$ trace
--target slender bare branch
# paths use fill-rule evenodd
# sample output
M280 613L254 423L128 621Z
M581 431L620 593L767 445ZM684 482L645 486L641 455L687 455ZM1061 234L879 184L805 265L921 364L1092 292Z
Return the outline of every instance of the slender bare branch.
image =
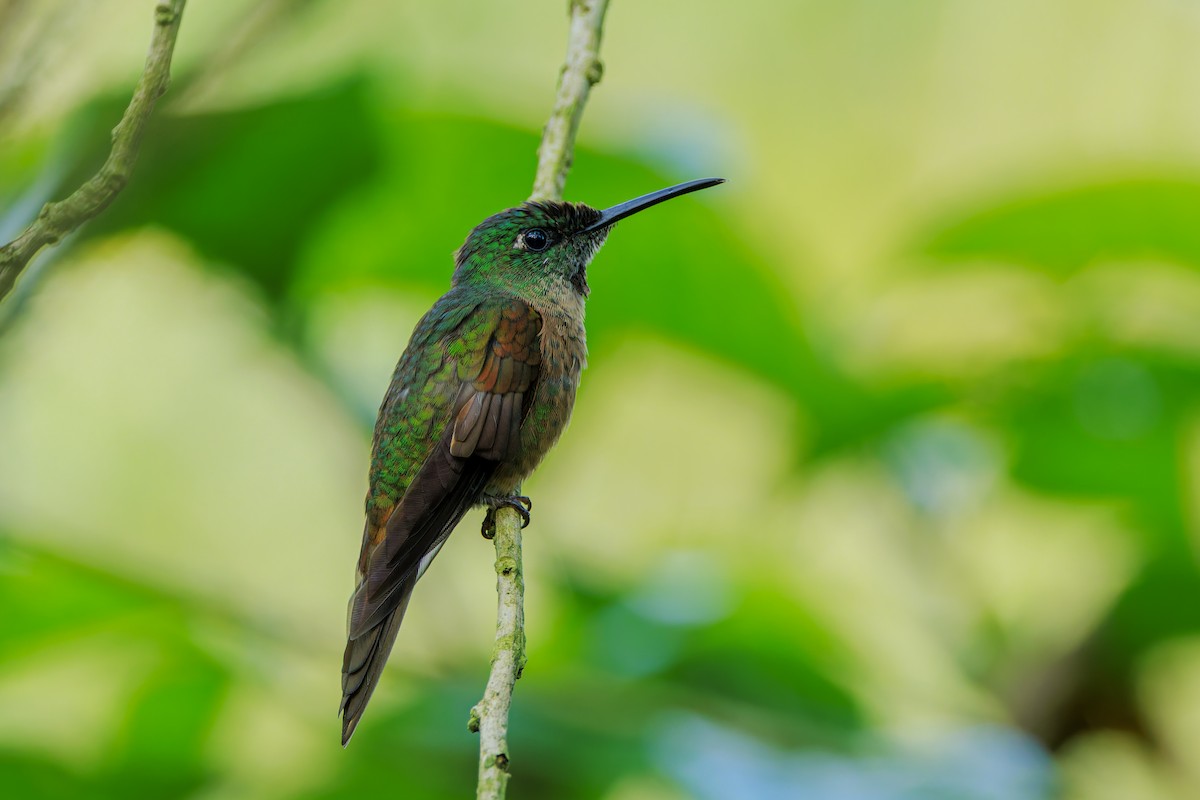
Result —
M495 513L495 538L498 605L496 634L489 677L482 700L472 709L468 728L480 733L480 757L477 796L478 800L500 800L505 797L509 773L507 733L509 716L515 682L520 676L526 661L523 601L524 585L523 581L521 519L513 509L502 508Z
M562 200L567 175L572 163L575 138L590 90L602 78L603 70L599 55L603 21L609 0L572 0L570 7L570 25L567 54L560 77L554 106L544 130L538 153L538 165L531 200Z
M523 599L524 588L522 558L521 518L512 508L499 508L495 515L495 539L498 604L496 634L489 677L483 698L472 710L468 728L480 733L480 755L477 800L503 800L509 778L508 725L513 689L526 663ZM575 137L590 88L601 79L602 70L598 56L604 16L609 0L572 0L570 7L570 29L566 59L560 78L556 98L538 153L538 168L530 200L561 200L568 171L572 162Z
M157 100L169 87L171 61L182 15L186 0L160 0L155 9L155 24L146 64L131 101L121 120L112 132L112 150L99 171L65 200L46 204L32 223L15 239L0 249L0 301L10 292L20 274L43 247L57 242L103 211L127 184L135 164L142 137Z

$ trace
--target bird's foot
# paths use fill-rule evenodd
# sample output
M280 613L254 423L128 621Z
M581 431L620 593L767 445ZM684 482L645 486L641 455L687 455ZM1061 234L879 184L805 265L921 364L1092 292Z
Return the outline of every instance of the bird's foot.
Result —
M495 535L495 522L494 515L496 510L503 507L513 508L522 518L522 530L529 525L531 517L532 502L527 496L515 495L503 496L484 495L483 502L488 507L481 528L481 533L485 539L493 539Z

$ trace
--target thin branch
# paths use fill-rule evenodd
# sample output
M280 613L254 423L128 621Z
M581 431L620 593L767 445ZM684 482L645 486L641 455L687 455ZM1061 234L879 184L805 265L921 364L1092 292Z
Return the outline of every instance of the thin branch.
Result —
M513 689L526 663L526 642L524 629L521 519L513 509L501 507L495 513L495 538L498 605L496 635L489 677L483 698L472 710L468 728L481 734L477 800L503 800L509 778L508 725ZM562 200L566 177L572 162L575 137L590 88L601 79L602 70L598 56L603 20L609 0L572 0L570 7L570 29L566 59L560 78L554 107L545 129L538 153L538 167L531 200Z
M112 132L112 151L99 171L65 200L45 205L36 218L17 238L0 249L0 301L10 292L20 274L43 247L57 242L103 211L127 184L137 158L140 142L157 99L165 93L169 84L171 60L186 0L160 0L155 9L155 26L143 74L139 80L132 99L121 120Z
M482 700L472 709L468 729L480 733L480 758L477 791L477 800L500 800L505 797L509 773L507 734L509 714L515 682L520 676L526 662L523 601L524 583L523 579L521 519L513 509L501 508L495 513L495 536L497 587L498 601L496 634L491 663L491 670Z
M560 77L554 106L544 130L538 153L538 165L531 200L562 200L567 175L572 163L575 138L590 90L602 77L603 71L599 53L603 22L609 0L572 0L570 7L570 26L567 55Z

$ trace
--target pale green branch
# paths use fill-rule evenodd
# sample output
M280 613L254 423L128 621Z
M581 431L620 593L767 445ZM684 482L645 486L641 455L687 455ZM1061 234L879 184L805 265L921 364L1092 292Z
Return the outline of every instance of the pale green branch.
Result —
M495 512L495 539L498 604L496 633L489 677L483 698L472 710L468 727L480 734L480 753L477 800L501 800L505 797L509 775L508 724L513 690L526 662L526 642L524 629L521 518L513 509L502 507ZM572 0L570 7L570 28L566 58L559 80L555 103L544 131L538 154L538 165L531 200L562 200L566 177L572 162L575 137L590 88L601 79L602 70L598 55L604 16L609 0Z
M538 153L538 165L530 201L562 200L567 175L572 164L575 138L591 87L601 80L603 70L599 55L603 23L609 0L572 0L570 7L570 27L566 59L561 72L554 106L544 130Z
M141 140L157 100L169 87L171 61L182 15L186 0L163 0L155 7L155 25L144 70L128 107L112 134L112 147L108 157L99 171L65 200L46 204L33 222L12 241L0 249L0 301L10 292L20 274L43 247L56 243L107 208L128 182L135 164Z
M523 581L521 519L511 508L500 508L495 514L495 536L497 588L498 600L496 633L491 662L491 669L483 697L472 710L468 728L480 734L480 756L477 793L478 799L499 800L505 796L509 773L507 733L513 689L526 663L523 600L524 585Z

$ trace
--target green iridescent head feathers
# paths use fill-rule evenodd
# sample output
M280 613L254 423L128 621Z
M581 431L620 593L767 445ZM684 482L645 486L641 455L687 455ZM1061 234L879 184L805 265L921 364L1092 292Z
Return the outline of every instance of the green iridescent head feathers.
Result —
M586 268L606 237L609 228L584 233L580 232L600 218L601 212L584 204L548 202L524 204L489 217L476 227L456 253L455 284L465 281L496 281L519 288L524 287L550 289L552 284L566 282L582 295L587 295Z
M719 178L706 178L687 182L656 191L601 211L583 204L562 202L528 202L487 218L473 230L456 254L455 284L466 282L493 282L516 289L551 293L569 286L582 297L588 294L586 268L616 222L667 200L725 182Z

